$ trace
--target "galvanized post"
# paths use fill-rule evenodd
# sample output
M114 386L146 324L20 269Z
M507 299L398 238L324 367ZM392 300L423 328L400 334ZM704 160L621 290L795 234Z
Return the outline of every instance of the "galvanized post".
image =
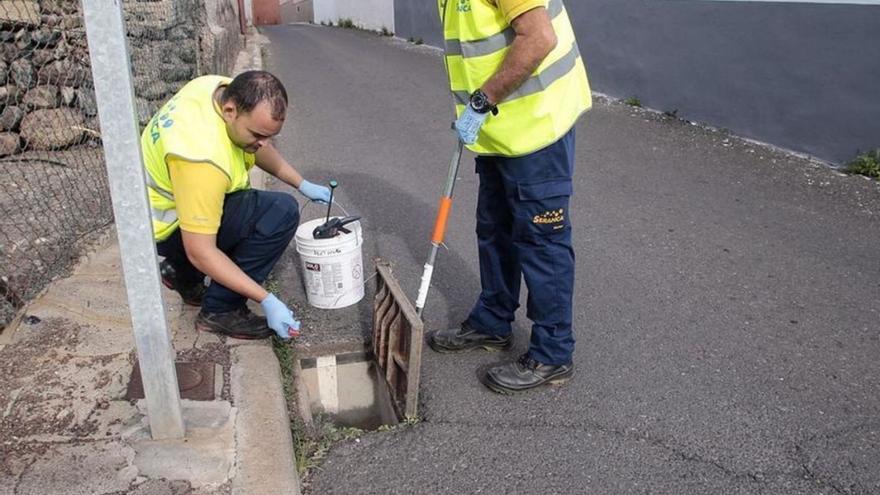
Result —
M123 14L122 0L83 0L83 9L103 144L130 311L147 404L151 433L154 439L184 438L184 428L172 346L160 290L160 281L139 139L135 102Z

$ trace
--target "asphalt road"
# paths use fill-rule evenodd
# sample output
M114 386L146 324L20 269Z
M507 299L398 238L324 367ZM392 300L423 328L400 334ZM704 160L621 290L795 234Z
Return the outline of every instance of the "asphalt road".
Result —
M399 432L372 434L334 449L312 481L315 493L856 493L880 493L880 186L713 130L615 103L599 101L577 128L578 155L572 211L577 258L575 378L565 386L511 398L492 394L476 381L476 370L506 356L478 353L443 357L425 349L420 406L425 421ZM391 259L402 285L414 296L454 138L449 128L452 111L439 52L363 32L291 24L263 30L270 39L268 66L286 83L294 104L278 146L313 180L339 179L339 199L350 212L365 215L366 255ZM425 318L429 329L458 323L465 315L479 289L474 213L477 181L470 156L462 165L445 250L441 252ZM366 300L358 309L337 313L301 309L314 346L361 333L370 305ZM528 324L523 313L517 324L517 353L526 348ZM581 47L589 67L590 46Z

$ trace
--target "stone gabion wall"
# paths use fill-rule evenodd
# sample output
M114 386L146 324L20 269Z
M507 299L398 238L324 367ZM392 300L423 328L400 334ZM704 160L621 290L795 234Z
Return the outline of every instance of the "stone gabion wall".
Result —
M79 0L0 0L0 185L0 333L26 303L52 281L74 265L85 243L79 242L112 223L113 217L100 138L100 132L86 34ZM123 0L139 125L144 126L159 107L191 78L207 73L229 73L241 44L235 0Z
M95 118L97 111L91 85L87 46L78 2L54 0L18 1L0 1L0 120L0 156L6 156L26 150L49 150L65 148L80 143L97 127Z
M0 157L28 150L57 150L80 144L98 135L97 107L93 90L86 37L79 2L72 0L18 0L0 2L0 132ZM137 102L139 124L144 125L157 108L186 82L200 73L200 26L204 25L204 3L192 0L128 0L124 3Z
M204 2L193 0L127 0L124 5L137 104L139 125L143 126L163 103L187 82L198 75L205 73L202 69L199 38L205 24Z

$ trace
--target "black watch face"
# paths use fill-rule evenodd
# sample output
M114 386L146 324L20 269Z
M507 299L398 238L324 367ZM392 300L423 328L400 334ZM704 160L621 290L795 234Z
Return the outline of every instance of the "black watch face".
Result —
M481 92L477 92L472 95L471 100L471 104L474 109L479 112L483 113L487 111L489 106L487 97Z

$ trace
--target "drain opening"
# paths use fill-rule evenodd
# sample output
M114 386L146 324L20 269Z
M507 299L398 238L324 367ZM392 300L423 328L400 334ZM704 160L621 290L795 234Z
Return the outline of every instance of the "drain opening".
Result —
M377 367L371 356L365 353L350 353L301 359L301 386L304 390L312 416L324 414L336 425L364 430L375 430L384 425L394 425L399 422L387 388L380 375Z

